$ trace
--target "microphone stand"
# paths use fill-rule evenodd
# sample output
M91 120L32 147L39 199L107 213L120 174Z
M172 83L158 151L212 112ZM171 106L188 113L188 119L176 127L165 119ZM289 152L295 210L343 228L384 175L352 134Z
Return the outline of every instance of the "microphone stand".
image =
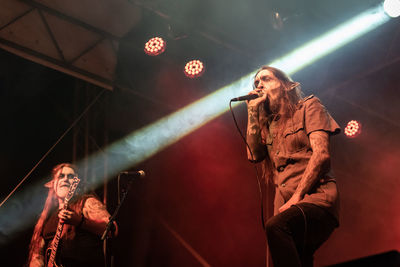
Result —
M120 200L120 194L118 194L118 204L112 216L110 217L105 230L101 238L102 241L104 241L108 235L108 234L113 227L114 229L114 222L117 215L121 206L125 199L131 186L133 179L130 179L127 185L127 190L123 190L122 193L122 197ZM118 191L119 193L120 181L120 174L118 174Z
M106 228L101 238L102 241L109 238L109 233L111 230L115 230L115 227L114 222L116 217L123 202L124 201L131 186L133 179L130 179L127 185L127 190L123 190L122 193L122 198L119 196L121 196L120 191L120 179L121 173L119 173L118 176L118 204L113 214L109 219L109 221L106 226ZM115 266L114 265L113 256L111 256L111 267ZM107 267L108 265L108 261L106 259L105 263Z

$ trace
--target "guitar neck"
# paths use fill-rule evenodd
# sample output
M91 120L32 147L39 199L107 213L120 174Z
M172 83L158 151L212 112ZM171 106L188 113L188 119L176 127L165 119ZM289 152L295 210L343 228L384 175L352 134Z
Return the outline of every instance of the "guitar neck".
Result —
M65 223L59 220L58 223L56 233L53 239L51 247L51 252L49 258L47 267L48 266L57 266L55 262L56 254L58 248L59 242L62 236L64 224ZM68 204L74 193L80 181L81 180L76 177L75 177L70 187L67 195L64 200L63 206L63 210L68 208Z
M60 238L61 240L63 229L64 223L60 221L59 221L57 226L57 230L53 240L52 245L51 253L49 258L49 262L54 263L55 261L56 253L59 243Z

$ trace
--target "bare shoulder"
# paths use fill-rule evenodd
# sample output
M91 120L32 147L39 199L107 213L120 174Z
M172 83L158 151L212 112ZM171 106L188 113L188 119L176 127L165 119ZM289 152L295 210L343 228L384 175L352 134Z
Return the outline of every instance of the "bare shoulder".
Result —
M98 199L96 197L90 196L92 197L88 197L85 202L84 207L85 208L100 208L104 207L105 208L104 204Z
M84 215L90 219L107 221L110 216L105 206L101 201L94 197L89 197L85 202L83 209L83 211Z

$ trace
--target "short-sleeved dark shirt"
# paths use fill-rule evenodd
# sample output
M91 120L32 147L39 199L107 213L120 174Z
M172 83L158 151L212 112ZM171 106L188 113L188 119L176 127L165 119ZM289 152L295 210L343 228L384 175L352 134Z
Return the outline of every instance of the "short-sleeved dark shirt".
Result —
M305 98L298 103L292 118L287 119L281 132L276 131L276 126L279 119L276 118L266 123L266 126L262 130L262 138L268 149L269 158L270 162L265 162L266 165L271 166L272 170L263 174L271 177L264 177L272 180L275 186L274 209L274 214L277 214L280 207L291 198L297 187L307 166L313 152L309 140L309 134L315 131L324 131L332 135L334 135L340 132L340 127L331 116L318 98L312 95ZM338 193L335 179L330 169L321 174L315 186L304 197L301 202L311 203L324 208L330 212L338 220Z

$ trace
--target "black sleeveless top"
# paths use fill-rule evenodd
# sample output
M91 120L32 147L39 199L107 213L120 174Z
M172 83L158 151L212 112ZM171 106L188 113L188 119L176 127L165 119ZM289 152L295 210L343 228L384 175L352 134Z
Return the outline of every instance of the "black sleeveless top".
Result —
M58 246L56 257L56 263L60 264L64 267L92 267L100 267L104 266L104 258L102 250L102 242L99 236L77 227L74 238L70 240L61 239ZM48 248L55 235L58 223L58 210L55 210L46 221L43 228L42 235L45 241L45 248ZM67 229L64 225L64 231Z

